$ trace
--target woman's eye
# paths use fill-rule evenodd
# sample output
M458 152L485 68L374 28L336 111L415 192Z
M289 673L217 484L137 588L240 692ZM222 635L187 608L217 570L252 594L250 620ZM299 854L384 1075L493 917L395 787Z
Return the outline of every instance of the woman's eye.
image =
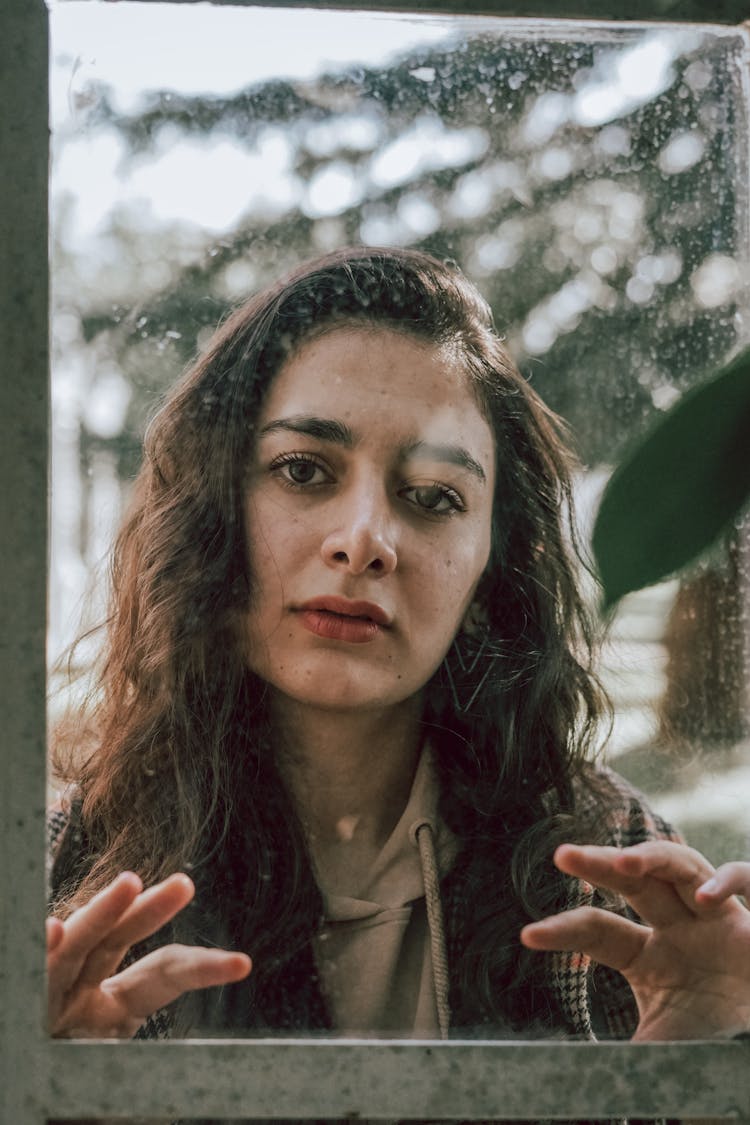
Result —
M321 465L311 458L293 455L293 456L279 458L271 466L272 472L280 475L282 481L293 486L300 486L315 485L327 482L330 478Z
M311 483L314 478L318 468L314 463L307 461L296 461L288 464L286 470L290 479L299 484L304 484Z
M403 495L420 508L433 514L448 514L454 511L464 511L465 507L459 495L451 489L439 484L431 484L420 486L414 486L404 490Z

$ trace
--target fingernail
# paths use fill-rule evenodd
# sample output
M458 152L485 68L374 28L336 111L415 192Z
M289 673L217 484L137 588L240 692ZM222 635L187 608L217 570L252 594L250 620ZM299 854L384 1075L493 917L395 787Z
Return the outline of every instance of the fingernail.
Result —
M719 888L718 882L715 878L711 878L698 888L701 891L707 893L715 893Z

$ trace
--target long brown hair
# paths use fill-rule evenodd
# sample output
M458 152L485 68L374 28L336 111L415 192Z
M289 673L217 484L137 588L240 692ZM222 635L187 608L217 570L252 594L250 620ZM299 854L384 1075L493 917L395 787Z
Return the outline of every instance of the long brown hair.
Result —
M228 989L217 1021L269 1028L328 1025L319 993L292 1012L302 964L312 980L311 938L320 923L321 904L302 829L275 766L264 684L247 670L238 624L254 592L242 512L244 483L262 399L281 364L310 334L338 323L369 322L458 347L479 404L494 431L497 463L491 558L477 592L484 618L478 636L458 638L427 689L424 721L442 784L442 814L462 842L459 859L446 884L452 964L452 1010L456 1027L489 1023L519 1026L548 1015L549 1004L535 960L519 948L517 933L525 920L564 906L565 886L548 861L556 842L591 832L576 819L575 786L590 784L583 764L606 706L591 669L592 630L577 587L580 563L570 522L572 461L559 422L522 378L493 328L490 309L458 268L415 251L353 248L307 263L233 312L169 396L146 432L144 462L113 554L111 606L94 714L96 747L71 774L79 797L79 860L60 881L58 910L71 911L124 868L137 871L148 885L176 870L190 870L198 887L197 903L176 924L180 936L205 943L226 942L251 952L256 966L248 984Z

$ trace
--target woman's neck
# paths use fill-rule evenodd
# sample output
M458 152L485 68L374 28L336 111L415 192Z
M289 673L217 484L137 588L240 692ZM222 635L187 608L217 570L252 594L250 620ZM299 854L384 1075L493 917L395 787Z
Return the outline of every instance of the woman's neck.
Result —
M277 736L280 769L305 828L315 862L325 890L352 894L360 873L379 852L399 819L407 803L420 752L421 700L410 700L386 712L343 713L313 709L280 697L272 707L272 720Z

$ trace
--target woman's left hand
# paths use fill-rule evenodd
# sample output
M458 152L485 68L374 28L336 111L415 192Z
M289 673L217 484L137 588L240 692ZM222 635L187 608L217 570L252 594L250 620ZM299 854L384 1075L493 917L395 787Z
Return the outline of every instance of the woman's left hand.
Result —
M701 854L686 846L666 841L654 841L621 850L612 847L561 845L553 858L560 871L621 894L642 920L642 925L600 908L580 907L525 926L521 933L522 943L533 950L579 951L620 972L631 986L639 1009L639 1024L633 1040L699 1039L750 1029L750 911L733 895L750 889L750 864L728 864L717 872Z

